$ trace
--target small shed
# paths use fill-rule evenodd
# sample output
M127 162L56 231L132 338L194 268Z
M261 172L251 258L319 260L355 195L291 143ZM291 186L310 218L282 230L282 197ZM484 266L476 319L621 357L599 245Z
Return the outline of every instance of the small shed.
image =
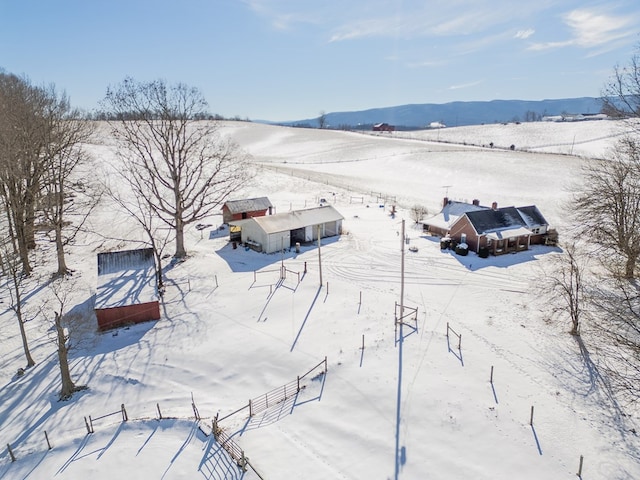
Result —
M97 257L98 281L95 305L95 309L99 330L106 330L124 325L133 324L160 318L155 261L152 247L133 250L99 253Z
M318 239L341 234L343 217L332 205L326 205L309 209L299 210L267 216L256 217L232 223L241 227L241 242L248 245L255 250L270 253L276 252L282 249L291 247L298 243L302 244L312 242Z
M257 197L259 198L244 199L227 201L222 207L223 223L227 224L231 221L263 216L273 214L273 206L267 197Z

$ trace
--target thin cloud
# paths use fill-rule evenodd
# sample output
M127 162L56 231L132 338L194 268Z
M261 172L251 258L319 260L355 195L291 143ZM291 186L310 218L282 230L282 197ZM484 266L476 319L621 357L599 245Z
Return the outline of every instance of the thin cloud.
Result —
M498 2L498 6L495 1L478 1L473 4L461 6L460 2L452 0L445 2L439 2L438 8L426 7L422 4L398 9L389 8L388 2L383 2L373 6L368 10L376 12L373 16L362 18L359 11L354 11L354 16L336 28L329 41L334 42L371 37L392 37L400 36L408 38L435 36L441 37L456 36L465 36L490 31L496 26L510 24L516 18L526 18L545 8L545 2L541 1L533 5L518 5L516 9L511 1Z
M466 83L464 84L452 85L448 87L448 90L457 90L469 88L476 86L482 83L482 82L483 81L479 80L478 81Z
M629 38L637 33L633 30L637 20L636 16L608 15L594 10L578 9L565 14L563 20L571 32L571 38L562 41L539 43L532 44L528 49L536 51L555 49L573 46L589 49L596 49L600 53L607 50L605 46L609 44L613 44Z
M262 17L269 19L271 26L278 30L288 30L300 24L318 24L321 17L313 12L306 12L302 13L298 10L292 8L288 9L282 9L282 6L275 3L269 0L244 0L244 3L253 11Z
M409 68L432 68L439 67L445 65L450 62L443 60L427 60L421 61L410 62L405 65Z
M536 31L533 29L528 29L524 30L520 30L515 33L514 38L521 39L526 39L533 35Z

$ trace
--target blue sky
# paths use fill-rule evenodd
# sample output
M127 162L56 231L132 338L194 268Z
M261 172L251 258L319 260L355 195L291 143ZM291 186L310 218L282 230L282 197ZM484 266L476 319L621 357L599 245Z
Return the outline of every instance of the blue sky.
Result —
M640 44L640 2L636 0L538 0L530 1L508 0L364 0L0 0L0 69L28 77L34 84L52 84L68 93L74 106L90 110L97 108L107 88L129 76L141 81L163 78L169 83L182 82L202 90L213 112L228 116L279 121L315 118L322 112L352 111L407 104L503 99L535 100L599 95L615 64L625 65Z

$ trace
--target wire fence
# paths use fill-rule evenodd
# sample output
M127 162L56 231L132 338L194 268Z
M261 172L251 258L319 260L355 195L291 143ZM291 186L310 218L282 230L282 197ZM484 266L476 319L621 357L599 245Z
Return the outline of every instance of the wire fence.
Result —
M296 395L304 388L309 377L314 371L318 375L327 371L327 357L295 380L264 394L249 400L247 404L221 418L216 415L211 422L211 434L207 433L203 426L201 416L192 393L191 400L192 417L178 416L168 416L162 412L159 402L155 404L156 415L155 420L159 421L170 419L192 419L199 424L201 432L206 436L212 434L218 444L233 460L244 473L250 467L259 478L263 478L250 463L243 450L226 430L220 427L219 422L248 409L249 417L266 410ZM130 418L124 403L117 410L96 416L88 415L83 417L85 428L88 436L96 432L96 426L107 428L117 422L104 420L118 416L120 423L149 421L154 418L148 417ZM33 434L12 443L6 443L6 450L0 454L0 459L7 458L12 462L16 462L21 456L25 456L44 447L44 443L36 441ZM50 437L51 432L43 430L47 450L52 450L54 446ZM317 371L323 366L322 372Z

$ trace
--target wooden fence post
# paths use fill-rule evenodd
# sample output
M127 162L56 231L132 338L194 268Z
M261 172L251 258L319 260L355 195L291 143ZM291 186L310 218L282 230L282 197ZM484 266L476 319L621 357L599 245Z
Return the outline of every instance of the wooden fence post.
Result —
M577 471L577 476L580 478L582 478L583 459L584 458L583 455L580 455L579 466L578 473Z
M461 351L461 334L459 334L458 337L459 341L458 342L458 350Z
M494 371L494 367L492 364L491 368L490 379L490 383L493 383L493 375Z
M534 410L534 406L531 406L530 424L532 427L533 425Z
M297 392L300 392L300 377L298 374L297 379Z
M159 403L157 403L157 410L159 418L160 421L163 418L162 415L160 408Z
M446 337L449 338L449 331L450 327L449 326L449 322L447 322L446 327Z
M254 416L253 415L252 405L252 401L250 399L249 401L249 407L250 417Z
M194 416L196 420L200 420L200 418L199 413L197 408L192 393L192 407L194 414Z
M8 452L11 458L12 463L16 461L16 459L9 443L7 443L7 446Z
M52 448L51 444L48 437L47 431L45 429L44 433L46 441L48 446L48 450L51 450Z
M126 411L125 406L124 404L121 404L121 410L123 418L123 422L129 421L128 420L128 416Z

